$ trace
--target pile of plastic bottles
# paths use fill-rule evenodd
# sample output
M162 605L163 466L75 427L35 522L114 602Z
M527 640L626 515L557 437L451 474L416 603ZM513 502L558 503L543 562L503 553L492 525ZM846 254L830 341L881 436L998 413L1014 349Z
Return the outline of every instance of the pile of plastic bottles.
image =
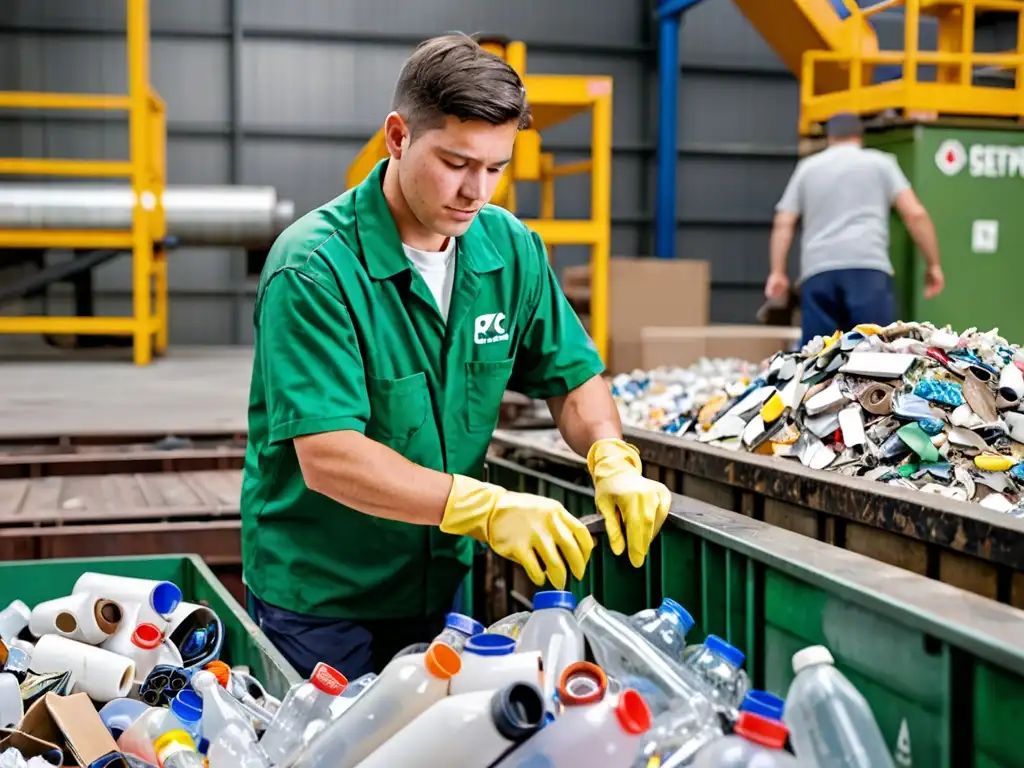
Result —
M151 679L98 706L97 727L105 726L125 762L133 768L386 768L402 765L423 768L670 768L773 768L892 767L893 761L866 701L834 666L830 653L821 646L806 648L792 658L796 676L785 700L767 691L750 690L742 652L714 634L688 645L693 619L681 605L666 598L659 607L628 616L605 608L590 596L577 603L570 592L538 592L531 611L513 614L488 628L461 614L449 614L445 630L430 643L402 651L381 672L350 681L325 663L278 701L241 667L233 669L217 660L171 669L162 697L145 701L139 695ZM30 618L18 604L0 613L0 638L17 648ZM55 765L37 756L27 763L17 750L0 748L0 768ZM18 663L33 675L31 652Z

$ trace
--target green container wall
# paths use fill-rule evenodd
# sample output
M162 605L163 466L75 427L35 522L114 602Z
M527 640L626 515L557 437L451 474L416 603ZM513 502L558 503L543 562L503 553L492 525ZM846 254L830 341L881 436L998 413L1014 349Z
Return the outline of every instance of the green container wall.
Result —
M902 320L931 321L939 326L947 324L960 331L974 326L984 330L996 327L1012 343L1024 343L1024 314L1016 310L1024 283L1024 153L1024 131L950 127L932 123L868 134L868 144L894 154L936 225L947 289L938 297L929 301L923 298L923 279L925 263L898 216L894 216L891 231L891 250ZM973 252L972 231L975 221L994 221L999 224L996 252ZM940 169L940 164L956 172L949 175ZM944 164L949 152L953 165Z
M691 499L675 496L672 512L643 569L634 569L625 556L613 556L597 524L594 528L599 539L583 582L573 580L570 588L578 598L591 594L609 608L629 613L658 604L665 595L681 602L697 619L697 642L707 633L718 634L746 652L752 686L785 695L792 680L791 656L810 644L826 644L840 668L868 699L898 765L935 768L1013 768L1024 765L1016 729L1024 713L1024 612L803 536ZM489 461L489 477L508 488L558 498L572 514L583 517L594 513L592 492L500 459Z
M18 598L31 607L44 601L69 595L79 576L86 571L147 579L170 581L182 589L184 601L203 605L215 612L224 626L225 637L221 659L233 666L248 666L255 677L263 683L271 694L278 697L283 696L291 685L300 681L298 674L279 653L242 608L199 557L186 555L169 556L72 559L9 562L0 563L0 607Z

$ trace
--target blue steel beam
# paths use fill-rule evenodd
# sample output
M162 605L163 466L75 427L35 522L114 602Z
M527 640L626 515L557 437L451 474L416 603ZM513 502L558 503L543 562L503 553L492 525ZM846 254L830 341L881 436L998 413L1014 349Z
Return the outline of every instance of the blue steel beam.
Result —
M657 8L657 15L659 27L658 72L659 85L658 112L656 211L656 234L655 253L660 258L673 258L675 254L676 224L677 118L679 79L680 75L679 36L682 14L704 0L661 0Z

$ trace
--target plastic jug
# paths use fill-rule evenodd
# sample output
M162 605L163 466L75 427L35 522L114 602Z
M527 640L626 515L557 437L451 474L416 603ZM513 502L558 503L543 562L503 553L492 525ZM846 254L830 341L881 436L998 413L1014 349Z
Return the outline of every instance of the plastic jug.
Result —
M703 644L695 647L686 657L684 665L687 669L692 670L707 687L714 704L721 709L738 709L749 687L749 681L745 673L741 668L745 658L744 653L716 635L708 635Z
M522 629L516 647L516 653L539 652L542 658L544 678L543 691L547 709L552 711L554 695L563 671L572 664L585 659L585 638L572 612L576 607L576 600L570 591L542 591L535 594L533 600L533 611Z
M824 646L811 646L795 653L791 662L796 676L789 688L786 699L786 719L794 752L801 761L814 764L819 768L893 768L893 759L866 699L834 665L834 658Z
M462 663L458 653L445 643L434 642L424 654L405 655L392 660L382 671L378 678L341 716L334 720L291 761L281 765L299 768L320 768L325 765L334 768L352 768L431 706L448 694L449 682L459 671Z
M301 747L304 730L314 721L330 719L329 708L334 698L342 692L347 684L346 678L337 670L321 662L314 669L308 681L291 689L283 700L281 706L260 741L260 745L272 762L280 763L294 754Z
M575 616L586 637L596 661L609 676L617 678L621 684L638 690L654 713L659 714L670 709L691 708L693 717L699 721L707 720L712 713L710 701L698 681L687 678L682 667L674 662L652 645L628 622L627 617L604 608L591 596L587 596L577 606Z
M545 709L541 691L536 685L517 682L495 691L486 690L450 696L440 700L378 748L359 764L361 768L391 768L402 765L414 765L418 768L450 768L454 766L489 766L510 749L527 739L540 728L544 718Z
M365 674L354 681L350 682L343 692L331 703L330 710L331 719L337 718L349 708L355 701L360 696L376 681L378 677L376 673L371 672Z
M230 722L220 731L210 745L207 755L210 768L268 768L272 764L258 743L255 733L251 729L247 729L234 722Z
M154 747L155 740L163 733L176 730L185 731L185 725L168 709L154 707L149 709L137 718L128 729L124 731L116 741L119 750L124 753L133 755L153 764L157 764L157 757Z
M800 763L784 749L788 731L781 722L770 720L749 712L743 712L736 724L733 734L713 742L698 753L692 764L692 768L800 768Z
M653 645L677 661L681 661L686 647L686 635L694 625L694 619L679 603L669 598L664 598L658 608L641 611L630 617L630 624Z
M503 635L484 633L467 639L461 658L461 670L451 679L450 693L454 695L483 690L494 690L515 682L525 682L543 687L544 675L542 655L539 651L526 651L516 654L516 641Z
M152 709L148 705L138 700L127 698L118 698L107 703L100 709L98 714L109 732L116 741L124 731L128 730L142 715Z
M444 630L437 636L436 640L444 643L461 653L466 640L485 631L482 624L469 617L459 613L452 612L446 615L446 622Z

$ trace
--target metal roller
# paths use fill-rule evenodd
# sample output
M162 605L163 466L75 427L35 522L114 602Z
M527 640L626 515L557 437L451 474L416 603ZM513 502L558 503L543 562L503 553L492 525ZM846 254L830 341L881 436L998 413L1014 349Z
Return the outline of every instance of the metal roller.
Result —
M171 186L164 189L163 198L168 234L176 238L180 245L261 248L268 248L280 232L294 220L294 202L278 199L274 187L210 186ZM90 184L0 184L0 229L124 230L130 228L135 197L130 186Z

